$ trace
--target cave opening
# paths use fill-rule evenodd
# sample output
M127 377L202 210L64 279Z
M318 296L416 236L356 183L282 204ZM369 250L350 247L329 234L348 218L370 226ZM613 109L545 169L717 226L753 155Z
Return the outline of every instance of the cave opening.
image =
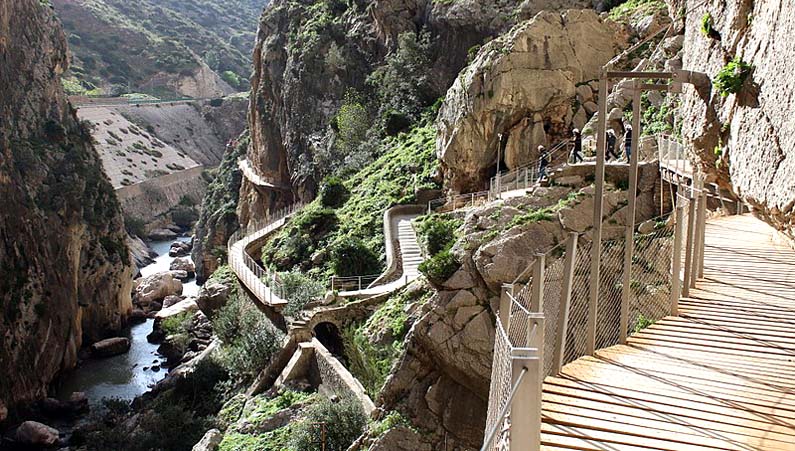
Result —
M314 327L314 335L326 348L330 353L339 359L344 363L348 363L345 355L345 348L343 339L340 330L335 324L328 322L322 322Z

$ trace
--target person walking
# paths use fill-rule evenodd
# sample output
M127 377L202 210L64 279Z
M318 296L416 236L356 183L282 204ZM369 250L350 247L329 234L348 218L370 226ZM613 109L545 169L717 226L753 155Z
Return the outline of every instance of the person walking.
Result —
M541 180L547 178L547 170L549 163L549 155L546 149L543 145L538 145L538 152L540 156L539 159L539 163L538 168L539 166L538 179Z
M579 129L574 128L573 132L573 136L572 141L573 147L571 152L570 159L574 165L583 161L584 159L582 152L582 138Z
M610 161L611 157L615 160L620 159L616 152L615 148L617 140L615 133L612 129L607 130L606 141L607 147L606 145L605 161Z
M631 161L631 156L633 141L633 137L632 135L633 131L632 126L628 122L624 121L624 130L625 128L624 141L625 153L627 162Z

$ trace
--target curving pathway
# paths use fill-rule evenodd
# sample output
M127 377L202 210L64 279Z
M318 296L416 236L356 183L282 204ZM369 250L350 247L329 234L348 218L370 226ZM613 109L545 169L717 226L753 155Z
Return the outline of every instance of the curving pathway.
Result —
M397 240L400 252L398 257L402 262L402 276L394 281L360 290L339 292L338 296L343 298L375 296L395 291L405 286L418 278L420 273L418 268L423 259L422 254L415 231L412 224L413 219L414 219L422 214L406 214L396 215L391 219L393 230L397 230Z
M256 186L277 190L281 190L286 191L290 190L290 187L274 184L270 182L258 171L254 167L247 158L245 158L238 161L238 166L247 180Z

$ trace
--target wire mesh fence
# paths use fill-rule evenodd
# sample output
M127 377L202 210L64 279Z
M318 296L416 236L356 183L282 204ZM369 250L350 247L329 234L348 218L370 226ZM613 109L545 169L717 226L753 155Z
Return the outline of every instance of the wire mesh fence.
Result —
M509 428L508 418L499 414L506 409L510 401L509 396L511 388L512 371L511 344L507 334L500 321L498 321L496 327L489 400L486 429L487 433L497 428L496 435L485 448L489 450L499 450L507 440Z

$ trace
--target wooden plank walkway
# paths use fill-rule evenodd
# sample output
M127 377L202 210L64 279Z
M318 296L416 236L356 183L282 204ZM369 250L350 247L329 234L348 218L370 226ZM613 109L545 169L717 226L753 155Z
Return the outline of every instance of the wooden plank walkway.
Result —
M764 223L748 215L719 218L708 222L705 255L705 278L680 305L680 317L669 317L630 338L628 345L608 348L565 366L560 376L546 378L543 390L542 450L613 450L618 451L651 450L795 450L795 252L787 246L773 241L774 230Z

